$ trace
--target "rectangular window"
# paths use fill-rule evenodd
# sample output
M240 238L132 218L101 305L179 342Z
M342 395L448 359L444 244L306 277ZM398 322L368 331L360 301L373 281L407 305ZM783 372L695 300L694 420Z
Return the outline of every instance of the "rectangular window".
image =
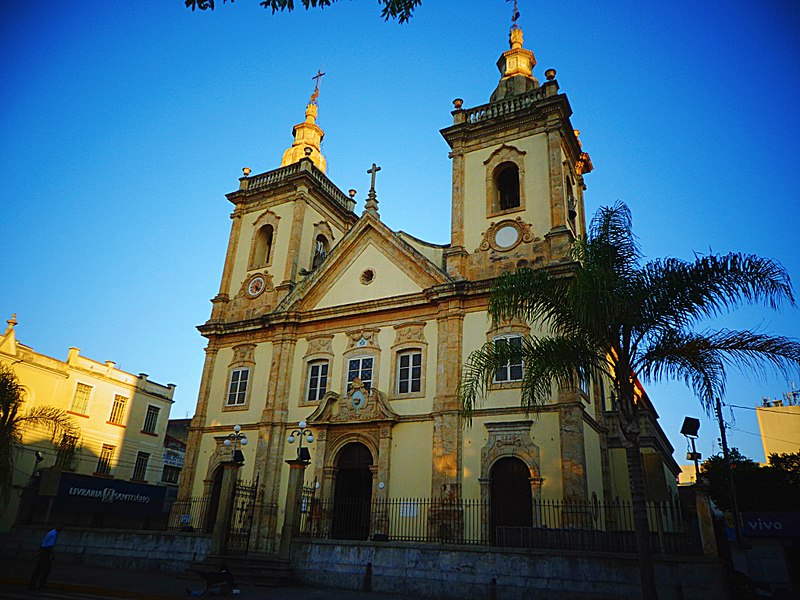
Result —
M361 380L368 391L371 387L373 378L373 357L357 357L349 360L348 367L348 384L357 378Z
M521 381L523 377L523 370L522 357L510 359L504 365L497 368L495 374L494 381L498 383L516 381ZM496 338L494 341L496 347L500 349L507 345L512 348L522 348L522 338L519 336L510 336L508 337Z
M177 484L179 480L179 475L181 471L181 468L169 465L165 465L163 469L161 481L164 483Z
M96 474L105 475L110 475L111 471L111 463L114 455L115 447L107 444L103 444L98 461L96 469Z
M590 385L588 377L580 377L579 382L579 386L581 391L588 397L590 396Z
M132 480L145 481L148 463L149 462L150 454L142 452L138 452L134 466Z
M76 387L70 411L82 415L88 415L88 404L92 389L92 387L82 383L78 383Z
M109 422L115 424L120 425L124 424L125 416L125 410L127 401L126 397L119 395L115 395L111 413L109 418Z
M144 433L148 433L153 434L156 432L158 417L160 409L157 407L151 405L148 406L142 430Z
M55 462L55 466L65 470L74 470L77 462L78 442L78 438L74 436L69 436L65 434L57 446L57 452Z
M421 388L421 376L422 354L420 350L412 350L402 352L398 354L398 365L397 392L401 394L419 392Z
M319 401L324 395L327 389L328 361L314 361L309 363L308 368L308 382L306 399L310 402L315 401Z
M237 369L232 370L231 375L228 393L227 404L229 406L245 405L247 388L249 379L249 368Z

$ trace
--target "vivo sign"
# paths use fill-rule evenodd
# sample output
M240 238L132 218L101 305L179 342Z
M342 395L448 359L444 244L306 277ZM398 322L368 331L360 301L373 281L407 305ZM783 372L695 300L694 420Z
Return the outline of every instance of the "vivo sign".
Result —
M746 512L742 514L745 536L756 537L792 537L800 535L800 512Z

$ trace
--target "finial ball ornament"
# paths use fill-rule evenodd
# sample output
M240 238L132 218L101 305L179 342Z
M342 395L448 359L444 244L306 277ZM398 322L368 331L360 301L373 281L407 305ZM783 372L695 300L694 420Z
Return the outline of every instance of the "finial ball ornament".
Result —
M248 167L243 167L242 171L244 177L248 177L250 175L251 171L252 170Z
M545 72L545 76L548 81L552 81L555 79L556 75L556 70L551 68L552 69L547 69Z
M463 105L463 99L459 98L457 98L453 100L454 109L458 110L462 110L461 109Z
M356 194L357 194L357 190L353 189L349 189L348 193L350 197L351 198L355 198Z

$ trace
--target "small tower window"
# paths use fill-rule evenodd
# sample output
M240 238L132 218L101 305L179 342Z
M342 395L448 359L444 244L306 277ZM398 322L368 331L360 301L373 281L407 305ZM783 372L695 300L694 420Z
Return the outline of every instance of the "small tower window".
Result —
M268 224L259 229L256 239L253 260L252 268L257 268L269 265L271 260L271 254L273 242L274 229L272 225Z
M565 179L565 188L567 200L567 215L569 222L573 229L575 228L577 215L577 207L574 195L571 178L567 177Z
M329 244L327 239L324 235L320 234L315 238L314 252L312 262L312 269L315 269L320 266L328 254L329 252Z
M499 165L495 172L495 183L499 210L508 210L520 207L520 195L519 172L517 165L511 162L504 162Z

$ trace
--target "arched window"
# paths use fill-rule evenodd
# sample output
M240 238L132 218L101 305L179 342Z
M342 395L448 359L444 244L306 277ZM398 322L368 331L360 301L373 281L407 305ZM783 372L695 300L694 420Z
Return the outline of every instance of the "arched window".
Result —
M272 225L268 224L259 229L256 238L252 264L252 268L257 268L266 266L270 263L273 241L274 230Z
M315 269L322 264L323 261L329 252L329 244L327 239L323 234L318 234L315 240L314 250L312 262L312 269Z
M520 193L519 170L516 164L511 162L504 162L499 165L496 170L494 179L496 188L499 210L508 210L520 207Z
M572 182L570 178L566 176L565 181L565 189L567 200L567 212L568 220L574 229L575 225L577 214L577 207L574 195Z

